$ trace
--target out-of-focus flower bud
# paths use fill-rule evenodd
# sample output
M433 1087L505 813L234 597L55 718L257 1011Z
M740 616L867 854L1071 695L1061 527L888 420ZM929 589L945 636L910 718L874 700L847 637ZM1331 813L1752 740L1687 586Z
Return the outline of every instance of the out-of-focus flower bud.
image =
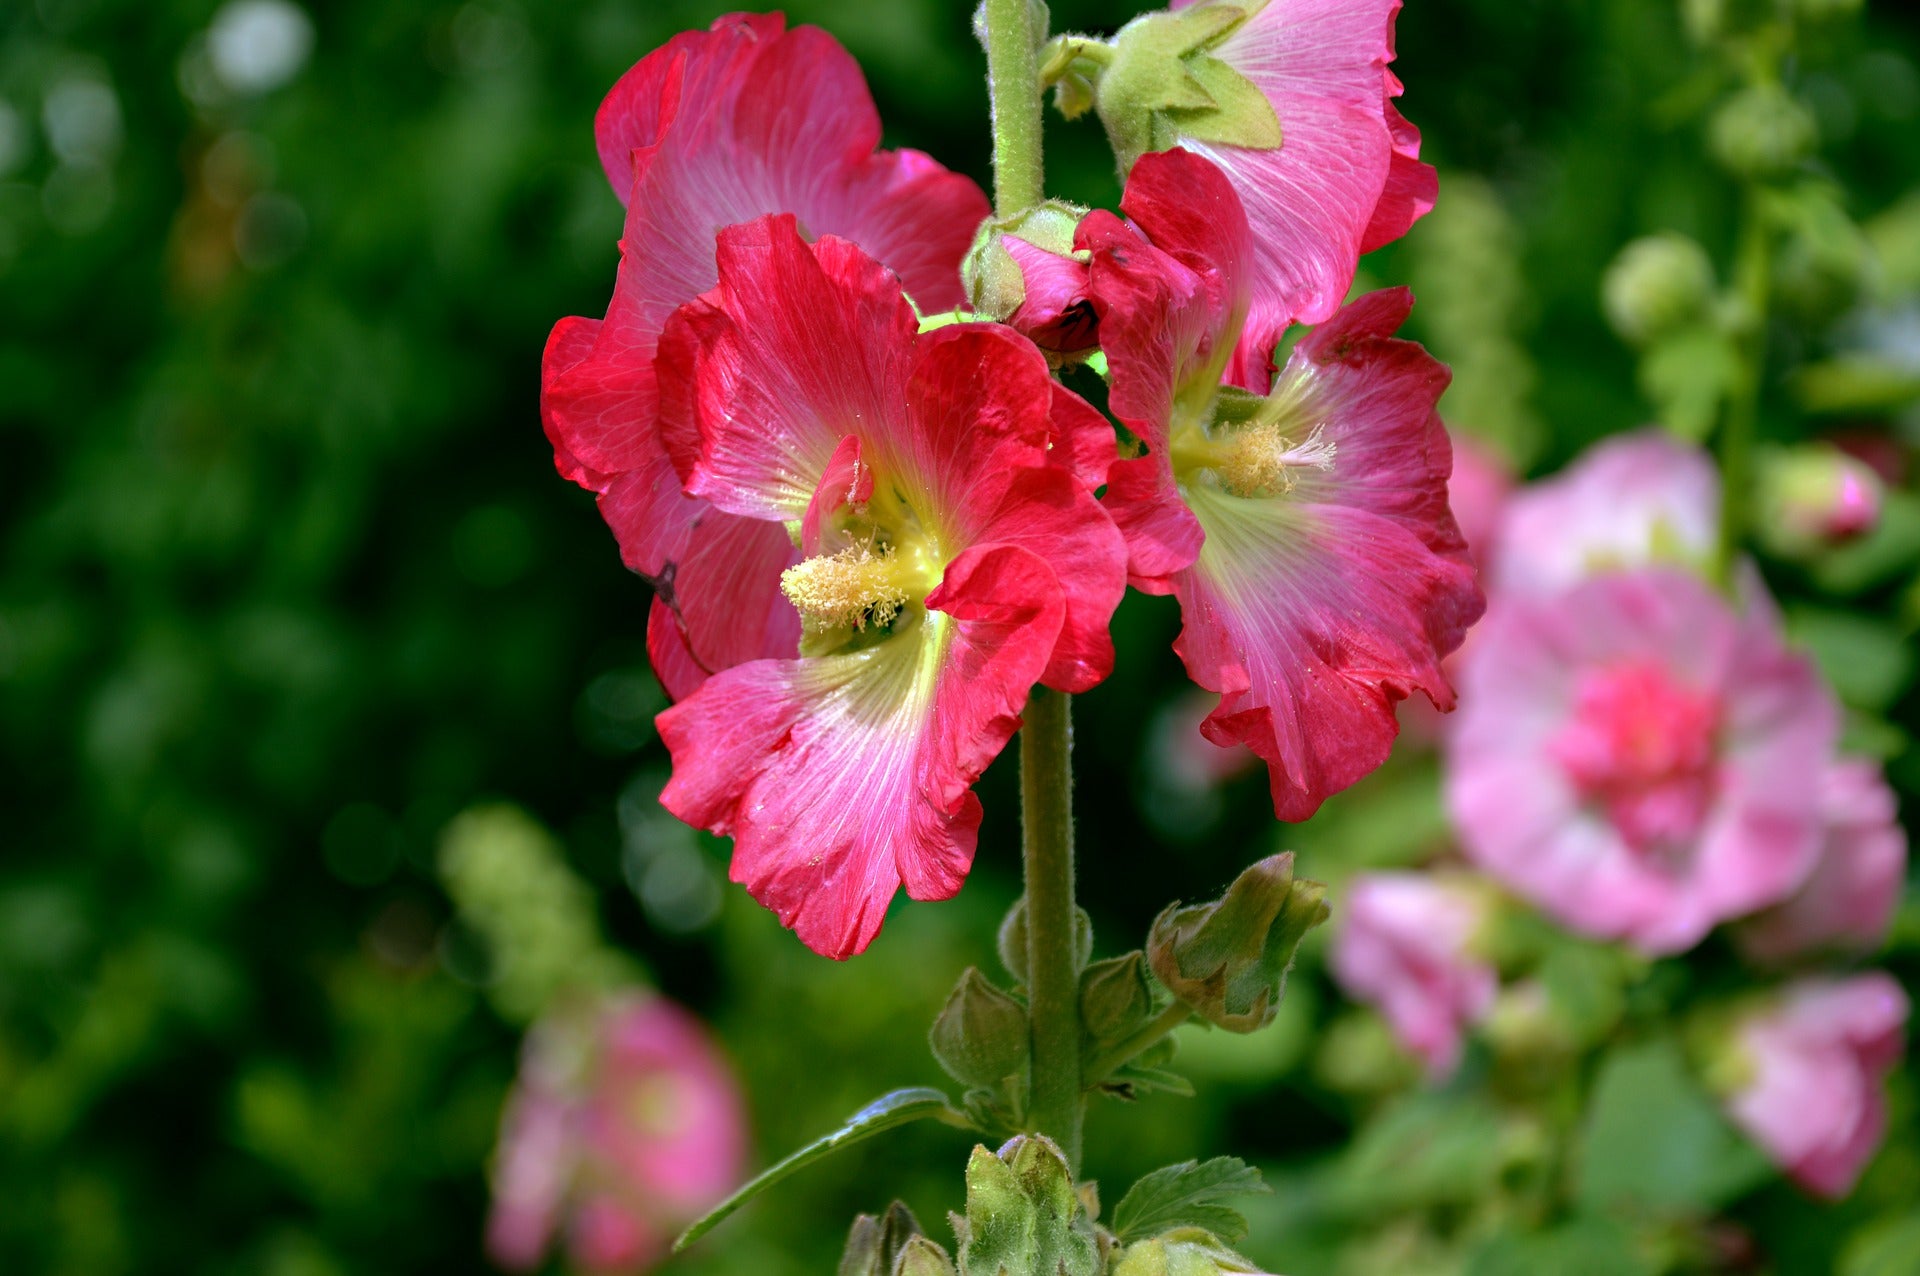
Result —
M1199 1229L1183 1228L1129 1246L1120 1254L1111 1276L1219 1276L1223 1274L1249 1274L1263 1276L1249 1261L1220 1244L1211 1234Z
M1263 859L1242 873L1219 900L1197 906L1169 906L1153 923L1147 949L1154 974L1173 994L1214 1025L1236 1032L1252 1032L1272 1021L1296 950L1307 931L1328 917L1322 884L1294 878L1291 852Z
M1899 1061L1910 1002L1893 977L1877 971L1839 980L1800 980L1736 1022L1708 1072L1708 1082L1721 1091L1729 1116L1793 1179L1812 1193L1834 1199L1847 1195L1886 1134L1885 1079Z
M1704 317L1717 290L1713 264L1699 243L1677 232L1665 232L1636 239L1625 246L1609 265L1603 280L1601 300L1610 323L1622 339L1637 346L1645 345Z
M1763 84L1746 87L1721 104L1708 123L1708 148L1727 170L1739 177L1772 178L1788 173L1811 155L1818 141L1817 125L1810 111L1779 84Z
M1086 968L1081 980L1080 1003L1082 1023L1090 1040L1099 1047L1119 1042L1144 1026L1153 1015L1153 996L1147 980L1145 960L1141 952L1136 951L1096 963Z
M1050 1276L1094 1276L1099 1269L1098 1247L1074 1186L1069 1166L1057 1146L1041 1135L1020 1135L1006 1143L997 1154L976 1145L966 1170L967 1201L959 1263L966 1272L1046 1273Z
M835 1276L893 1276L901 1255L911 1240L921 1235L920 1224L904 1202L894 1201L883 1216L861 1215L855 1220Z
M1881 479L1869 465L1834 446L1822 443L1777 450L1763 458L1760 470L1761 531L1770 548L1784 556L1799 557L1867 533L1878 524L1884 493Z
M964 1085L979 1087L996 1085L1025 1067L1029 1034L1026 1010L1019 1001L990 983L977 968L969 967L962 975L930 1031L930 1045L937 1060L952 1077Z
M1858 15L1864 7L1865 0L1794 0L1794 9L1798 16L1807 22L1816 23L1838 20Z

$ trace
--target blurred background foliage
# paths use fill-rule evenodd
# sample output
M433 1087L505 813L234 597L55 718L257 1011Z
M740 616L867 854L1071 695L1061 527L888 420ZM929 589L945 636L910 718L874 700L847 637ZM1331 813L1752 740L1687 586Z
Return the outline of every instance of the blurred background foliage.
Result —
M478 801L515 802L557 834L603 931L662 988L712 1020L744 1077L762 1161L826 1129L882 1088L940 1081L920 1034L964 963L991 964L993 927L1018 887L1013 773L1005 760L987 777L980 863L959 900L899 910L869 955L842 966L815 959L725 879L725 847L680 828L653 802L665 775L642 639L646 603L584 493L555 477L537 419L538 352L554 319L604 309L620 222L591 145L599 96L642 52L722 11L714 0L331 0L306 6L201 0L15 0L0 8L0 1148L0 1267L11 1273L416 1273L479 1270L486 1167L520 1026L489 948L456 915L435 871L441 830ZM1599 279L1622 242L1673 228L1730 257L1735 192L1700 161L1703 108L1721 90L1682 25L1743 1L1413 0L1398 27L1405 106L1444 177L1440 207L1365 274L1418 289L1415 332L1457 369L1447 414L1535 473L1650 415L1631 353L1605 327ZM1156 1163L1229 1149L1268 1166L1276 1183L1247 1248L1294 1273L1458 1271L1433 1238L1538 1161L1541 1134L1463 1099L1417 1094L1351 1135L1405 1062L1311 970L1295 980L1278 1029L1246 1039L1188 1032L1180 1063L1202 1094L1103 1108L1090 1126L1089 1172L1117 1188ZM1859 426L1920 444L1920 15L1888 2L1808 49L1793 71L1850 223L1806 240L1774 338L1783 366L1808 370L1768 386L1769 433ZM1257 775L1215 789L1175 783L1165 744L1184 704L1171 600L1132 598L1119 619L1120 671L1079 705L1082 878L1103 954L1132 946L1167 899L1209 895L1254 857L1288 846L1334 887L1354 866L1412 861L1447 841L1429 758L1414 748L1303 829L1276 829ZM1773 573L1912 811L1920 786L1911 636L1920 612L1920 514L1897 492L1881 533L1843 555ZM1913 1071L1896 1080L1892 1145L1854 1202L1823 1212L1779 1185L1756 1192L1740 1152L1682 1185L1682 1207L1726 1208L1740 1231L1697 1265L1802 1272L1911 1273L1919 1237L1895 1215L1920 1195ZM796 0L790 16L827 25L867 67L890 140L986 177L985 95L966 0ZM773 1275L830 1270L849 1216L900 1194L931 1220L958 1204L962 1135L911 1128L778 1189L680 1268ZM1482 1245L1473 1271L1615 1271L1616 1237L1544 1219ZM1632 1058L1609 1092L1620 1113L1592 1153L1617 1178L1646 1161L1632 1131L1662 1120L1661 1058ZM1054 193L1111 205L1118 192L1098 129L1051 121ZM1128 15L1088 0L1057 0L1055 27L1109 30ZM1909 905L1891 967L1914 987L1920 925Z

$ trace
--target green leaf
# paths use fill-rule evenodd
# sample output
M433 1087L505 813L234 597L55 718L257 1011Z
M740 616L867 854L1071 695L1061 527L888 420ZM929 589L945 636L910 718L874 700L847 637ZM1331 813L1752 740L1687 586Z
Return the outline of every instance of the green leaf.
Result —
M1665 337L1642 357L1639 369L1639 385L1655 407L1660 423L1679 437L1696 443L1704 440L1712 430L1722 401L1741 374L1741 360L1728 335L1709 325L1699 325Z
M1896 626L1871 616L1822 608L1800 607L1789 612L1786 628L1793 641L1809 649L1820 668L1844 703L1863 710L1885 712L1913 681L1914 659L1907 636Z
M1246 1237L1248 1226L1243 1214L1221 1202L1238 1197L1272 1192L1257 1170L1235 1157L1219 1157L1203 1162L1189 1161L1155 1170L1137 1181L1113 1211L1113 1229L1123 1241L1141 1239L1180 1227L1198 1227L1233 1243Z
M1909 1276L1920 1269L1920 1216L1902 1211L1860 1229L1849 1240L1841 1256L1837 1269L1840 1276Z
M944 1093L927 1087L912 1087L889 1092L860 1110L835 1131L799 1149L748 1182L679 1236L672 1249L677 1254L706 1234L752 1198L791 1175L837 1151L888 1130L920 1120L934 1119L959 1128L973 1129L973 1124L966 1115L954 1109Z
M1763 1155L1735 1133L1688 1069L1677 1045L1668 1038L1616 1048L1603 1062L1580 1141L1578 1199L1596 1213L1632 1205L1676 1214L1704 1214L1728 1202L1772 1173Z
M1550 1230L1533 1233L1509 1232L1492 1239L1470 1255L1463 1270L1463 1276L1537 1276L1548 1272L1558 1276L1654 1276L1656 1269L1633 1247L1630 1235L1617 1224L1605 1219L1577 1218Z

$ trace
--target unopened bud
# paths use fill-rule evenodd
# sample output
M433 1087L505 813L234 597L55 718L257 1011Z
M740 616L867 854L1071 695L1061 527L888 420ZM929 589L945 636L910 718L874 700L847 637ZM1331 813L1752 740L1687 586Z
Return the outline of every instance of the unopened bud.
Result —
M1811 113L1779 84L1760 84L1743 89L1723 103L1715 112L1708 125L1708 144L1717 161L1737 176L1759 178L1779 177L1795 168L1812 153L1817 142L1817 126Z
M930 1045L937 1060L952 1077L964 1085L979 1087L995 1085L1024 1068L1028 1050L1028 1026L1026 1010L1018 1000L989 983L977 968L969 967L962 976L930 1031Z
M917 1220L904 1202L894 1201L883 1216L861 1215L854 1222L842 1257L836 1271L836 1276L892 1276L897 1266L897 1259L909 1242L922 1232Z
M1307 931L1328 917L1323 885L1293 877L1293 855L1286 853L1261 860L1242 873L1219 900L1193 907L1169 906L1153 923L1147 949L1154 974L1174 995L1216 1026L1243 1033L1257 1030L1274 1018L1296 949Z
M1804 20L1811 23L1817 23L1838 20L1858 15L1864 7L1864 0L1794 0L1794 10Z
M1778 450L1764 457L1760 469L1761 530L1770 547L1785 557L1796 557L1827 548L1868 533L1878 524L1884 495L1883 481L1870 466L1836 447L1823 443Z
M1684 235L1668 232L1636 239L1625 246L1609 266L1603 280L1602 295L1605 312L1616 333L1633 345L1644 345L1697 320L1707 311L1716 290L1714 268L1703 247Z
M889 1276L957 1276L951 1257L941 1246L924 1236L915 1236L908 1241L899 1254Z
M1179 1228L1158 1237L1133 1244L1120 1254L1111 1276L1221 1276L1225 1274L1251 1274L1261 1276L1251 1262L1226 1247L1208 1232L1195 1228Z
M1026 925L1025 901L1023 897L1012 906L1003 920L997 935L997 951L1005 968L1019 985L1027 984L1028 935ZM1084 969L1090 956L1093 938L1091 920L1085 910L1076 906L1074 925L1075 969Z
M1009 324L1049 354L1062 359L1097 347L1096 319L1089 294L1087 255L1074 249L1075 232L1086 208L1052 199L1017 216L985 223L963 261L962 273L972 309L980 315Z
M1099 1269L1098 1250L1090 1224L1083 1214L1067 1162L1056 1145L1041 1135L1018 1135L996 1153L976 1145L968 1165L965 1237L960 1251L960 1266L969 1273L1044 1273L1048 1276L1094 1276Z
M1153 1014L1153 996L1147 980L1144 956L1139 950L1090 965L1082 976L1080 998L1081 1018L1088 1037L1097 1045L1110 1045L1122 1040L1144 1026Z

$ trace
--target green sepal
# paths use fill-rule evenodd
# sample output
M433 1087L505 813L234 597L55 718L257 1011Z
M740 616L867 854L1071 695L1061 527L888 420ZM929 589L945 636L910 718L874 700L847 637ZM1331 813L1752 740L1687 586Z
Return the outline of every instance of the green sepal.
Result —
M1029 1047L1027 1010L1017 999L990 983L976 967L968 967L962 975L929 1032L929 1043L938 1063L957 1081L971 1087L993 1087L1024 1069Z
M1329 916L1322 884L1294 878L1291 852L1261 860L1241 874L1218 901L1195 906L1170 905L1153 923L1147 949L1154 974L1174 995L1211 1023L1234 1032L1252 1032L1272 1021L1284 989L1286 975L1302 937Z
M883 1216L861 1215L855 1220L835 1276L892 1276L901 1253L911 1239L920 1235L922 1230L916 1218L904 1203L895 1200Z
M1099 72L1094 101L1124 173L1141 154L1173 146L1181 136L1252 149L1274 149L1282 144L1282 125L1264 92L1211 52L1259 7L1216 0L1177 11L1146 14L1125 26L1112 41L1110 62Z
M966 1172L967 1201L959 1268L963 1276L1096 1276L1100 1266L1097 1242L1074 1188L1069 1166L1057 1146L1042 1135L1020 1135L1011 1140L996 1154L976 1145Z
M1087 1040L1096 1048L1110 1046L1123 1040L1145 1027L1154 1014L1153 994L1148 981L1144 954L1139 950L1094 963L1082 973L1080 992L1080 1013Z

